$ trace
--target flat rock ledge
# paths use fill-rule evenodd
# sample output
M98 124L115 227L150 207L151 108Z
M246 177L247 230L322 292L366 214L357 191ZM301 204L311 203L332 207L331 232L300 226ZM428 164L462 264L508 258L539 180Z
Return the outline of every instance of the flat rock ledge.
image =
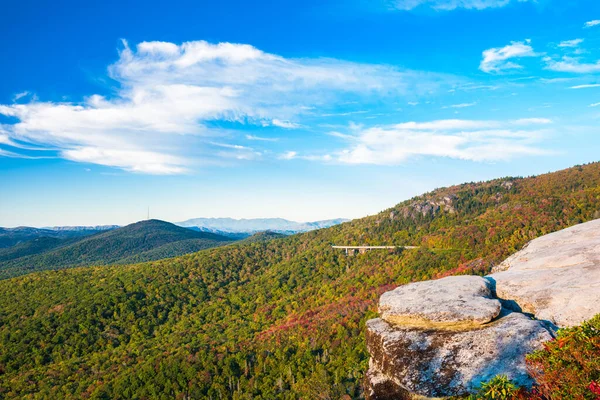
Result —
M501 310L501 302L493 297L490 282L479 276L454 276L432 281L425 281L401 286L382 295L379 304L379 312L382 319L392 324L407 327L427 329L466 330L476 328L491 321L499 315Z

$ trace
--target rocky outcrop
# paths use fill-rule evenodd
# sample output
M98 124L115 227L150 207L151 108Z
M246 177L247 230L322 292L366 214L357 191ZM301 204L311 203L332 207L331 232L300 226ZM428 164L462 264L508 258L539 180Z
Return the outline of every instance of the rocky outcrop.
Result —
M413 329L391 324L382 319L374 319L367 322L367 344L371 357L368 375L368 398L380 400L385 399L409 399L421 396L426 398L468 394L482 383L500 374L506 375L515 382L523 386L529 386L532 382L526 370L524 359L526 354L540 348L544 342L552 338L551 334L541 321L533 320L520 313L508 312L491 324L465 331L431 330Z
M415 328L457 330L475 328L491 321L499 315L501 310L501 302L493 297L489 282L483 278L475 276L454 276L432 281L420 282L401 286L392 291L383 294L380 299L379 308L381 318L392 324Z
M403 215L406 219L408 216L413 217L417 214L421 214L422 216L435 215L442 210L446 211L452 214L456 212L454 207L455 195L450 195L437 199L429 199L421 201L415 201L408 207L403 210Z
M370 366L367 376L367 395L369 399L410 399L420 395L426 398L467 394L483 382L503 373L523 386L532 383L526 371L524 360L526 354L538 348L553 336L544 323L530 318L522 314L503 309L499 300L494 298L489 281L481 277L471 276L459 276L405 285L382 295L379 306L380 318L367 321L367 345L371 355Z
M576 325L600 313L600 219L539 238L505 261L489 277L461 276L405 285L382 295L379 306L380 318L368 321L366 339L371 358L366 380L366 396L372 400L433 398L469 394L481 384L497 375L506 375L517 384L528 387L532 382L525 369L525 356L552 338L555 328Z
M503 262L490 277L493 280L498 297L512 301L524 311L533 314L540 319L547 320L560 327L579 325L600 312L600 220L596 220L578 225L541 237L530 242L526 247Z

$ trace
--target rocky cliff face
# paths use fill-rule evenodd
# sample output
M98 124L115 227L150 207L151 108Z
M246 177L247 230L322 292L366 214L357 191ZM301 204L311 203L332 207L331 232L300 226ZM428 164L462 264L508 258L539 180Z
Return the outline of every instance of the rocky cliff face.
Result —
M532 382L525 367L525 356L552 338L555 328L579 324L600 312L600 219L533 240L525 249L508 259L489 277L462 276L405 285L381 296L379 307L380 317L367 322L367 344L371 357L366 380L366 396L371 400L435 398L467 394L473 391L482 383L501 373L520 385L529 386Z

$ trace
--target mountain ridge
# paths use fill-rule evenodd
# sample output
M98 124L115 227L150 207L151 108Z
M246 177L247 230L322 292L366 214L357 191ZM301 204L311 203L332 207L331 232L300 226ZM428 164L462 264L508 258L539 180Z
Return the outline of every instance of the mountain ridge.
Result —
M195 218L176 223L176 225L191 228L198 228L204 231L208 231L218 233L243 233L252 234L260 232L269 231L279 233L290 234L303 232L330 227L350 220L341 218L324 220L309 222L298 222L280 218L243 218L239 219L224 217L222 218Z

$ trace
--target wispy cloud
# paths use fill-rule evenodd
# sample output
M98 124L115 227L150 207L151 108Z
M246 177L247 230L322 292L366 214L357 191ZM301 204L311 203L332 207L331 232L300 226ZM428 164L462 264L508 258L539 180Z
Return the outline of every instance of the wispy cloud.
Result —
M561 60L557 61L549 57L543 58L546 63L546 69L554 71L562 72L577 73L583 74L600 72L600 61L593 63L582 63L579 58L564 56Z
M563 41L558 44L558 47L567 48L571 48L579 46L580 44L584 42L584 39L578 38L579 39L567 40Z
M589 107L596 107L600 106L600 102L598 103L594 103L589 105Z
M570 89L580 89L593 88L600 87L600 84L581 84L583 85L578 85L570 87Z
M262 137L248 134L245 136L247 140L257 141L274 142L278 141L280 139L278 138L272 138Z
M354 136L352 135L342 133L338 131L331 131L326 133L327 135L335 137L340 138L347 140L350 140L354 138Z
M16 93L13 97L13 101L17 101L25 97L30 95L31 93L28 91L24 91L22 92Z
M334 155L339 162L350 164L362 164L395 165L400 164L415 156L446 157L464 160L479 161L488 161L509 160L516 157L548 154L538 145L542 138L550 132L541 126L553 124L551 120L544 118L530 118L507 121L481 120L442 120L427 122L408 122L395 125L370 127L353 133L352 146Z
M76 161L110 166L133 172L156 174L178 174L216 158L250 159L257 154L236 151L204 152L197 149L208 146L203 138L219 136L223 133L211 121L224 121L240 124L269 125L284 129L301 128L299 120L311 107L336 104L350 93L359 98L395 98L429 93L450 84L454 78L445 75L405 70L385 65L355 63L341 60L318 58L291 59L264 52L250 45L227 43L212 44L204 41L194 41L181 44L162 42L141 42L132 50L125 41L117 62L109 67L109 74L119 85L113 98L91 95L79 103L31 101L23 104L0 105L0 114L18 119L17 123L5 125L8 135L21 141L59 148L61 157Z
M470 103L463 103L445 106L441 108L445 109L452 108L458 109L472 107L478 104L476 103L478 102L472 102Z
M296 129L301 127L301 125L299 124L288 121L280 120L276 118L272 120L272 125L274 126L283 128L288 129Z
M513 42L506 46L498 48L492 48L484 51L482 55L483 57L479 67L483 72L490 73L496 73L513 69L521 69L523 66L508 60L526 57L534 57L539 55L533 51L530 40L526 40L522 42Z
M427 6L437 10L443 10L447 11L459 8L481 10L489 8L497 8L506 6L511 3L511 0L396 0L389 3L391 8L402 10L411 10L421 6ZM529 0L516 0L512 3L522 2L526 2Z
M297 157L298 155L299 154L295 151L289 151L279 156L280 159L287 160L291 160Z
M599 25L600 25L600 20L593 20L586 22L584 25L584 27L589 28Z

